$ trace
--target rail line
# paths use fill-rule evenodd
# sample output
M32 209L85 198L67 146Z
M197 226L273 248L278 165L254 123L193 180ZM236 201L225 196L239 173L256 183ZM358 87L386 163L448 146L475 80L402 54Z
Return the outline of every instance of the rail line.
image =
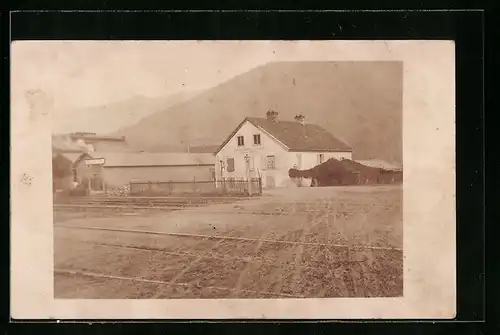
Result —
M208 209L202 207L202 206L183 207L173 206L124 206L84 205L75 206L71 205L66 205L62 206L58 205L54 205L54 209L57 210L71 212L85 210L91 210L96 209L113 211L118 210L126 211L127 210L150 210L159 212L177 212L181 210L196 210L197 213L231 214L246 215L276 216L302 216L307 215L310 213L314 213L325 212L321 210L309 210L302 212L289 213L289 211L277 211L273 212L241 210L230 210Z
M380 250L389 251L395 251L402 252L402 248L388 247L369 246L363 245L354 245L350 246L346 245L338 244L321 243L300 241L293 241L279 240L265 239L241 237L230 236L212 235L199 234L181 233L165 232L131 229L113 228L86 226L79 226L59 224L55 224L54 227L60 228L75 229L101 231L107 231L125 233L132 233L153 235L183 237L192 238L215 239L245 241L268 243L279 243L293 245L321 246L338 248L355 249Z
M122 276L110 275L99 273L83 271L79 271L64 269L55 269L53 273L57 274L76 275L89 277L131 281L135 282L148 283L159 284L168 286L189 287L196 286L196 285L185 283L175 283L167 281L156 280L143 278L129 277ZM244 289L239 289L222 287L212 286L204 286L199 288L220 290L229 291L235 291L260 295L278 296L282 297L293 298L305 298L305 296L301 296L282 293L267 292L263 291L259 291Z
M214 255L210 255L202 253L194 253L188 252L172 251L161 248L153 247L139 246L110 243L99 242L93 241L89 241L79 240L75 238L66 238L64 237L59 239L72 241L80 243L87 244L110 247L113 248L134 250L152 252L157 252L169 255L183 257L192 257L196 258L201 257L205 259L214 259L224 261L240 261L248 263L273 265L275 264L271 262L259 261L251 260L250 257L221 257Z

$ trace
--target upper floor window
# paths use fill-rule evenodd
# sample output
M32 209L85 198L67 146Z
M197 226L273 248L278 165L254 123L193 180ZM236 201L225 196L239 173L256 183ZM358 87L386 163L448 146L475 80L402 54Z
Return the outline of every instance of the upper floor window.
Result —
M227 171L230 172L234 172L235 170L234 158L228 158L227 161Z
M237 137L238 145L239 146L244 146L244 136L239 136Z
M255 145L260 145L261 143L261 139L260 134L257 134L253 135L254 146Z

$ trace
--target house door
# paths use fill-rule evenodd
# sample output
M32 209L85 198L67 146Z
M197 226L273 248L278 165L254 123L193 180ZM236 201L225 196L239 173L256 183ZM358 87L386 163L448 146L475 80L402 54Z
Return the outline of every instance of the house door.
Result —
M275 180L274 176L266 176L266 187L269 188L274 188L275 186Z
M101 176L97 174L93 174L90 180L90 187L92 191L102 191L103 189L103 182Z
M102 167L103 166L97 165L89 165L90 171L90 190L93 191L103 191L104 189L104 183L101 175Z

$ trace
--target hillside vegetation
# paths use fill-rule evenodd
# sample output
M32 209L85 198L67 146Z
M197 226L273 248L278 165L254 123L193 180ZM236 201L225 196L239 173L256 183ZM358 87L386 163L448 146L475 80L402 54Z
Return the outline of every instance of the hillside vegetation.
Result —
M378 158L402 163L402 63L398 62L277 62L264 65L237 76L190 99L147 116L134 125L122 128L113 135L126 136L128 144L141 150L156 151L185 150L190 145L216 145L221 143L242 120L245 116L264 117L269 108L278 111L280 119L292 120L296 114L303 114L306 118L306 122L320 124L335 136L351 145L354 149L354 159L367 159Z

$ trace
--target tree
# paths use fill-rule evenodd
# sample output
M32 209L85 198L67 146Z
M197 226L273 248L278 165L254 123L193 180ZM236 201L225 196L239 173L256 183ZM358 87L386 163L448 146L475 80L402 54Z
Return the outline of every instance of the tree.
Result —
M53 159L52 166L52 175L54 179L59 178L64 178L72 175L72 162L67 159L59 155Z

